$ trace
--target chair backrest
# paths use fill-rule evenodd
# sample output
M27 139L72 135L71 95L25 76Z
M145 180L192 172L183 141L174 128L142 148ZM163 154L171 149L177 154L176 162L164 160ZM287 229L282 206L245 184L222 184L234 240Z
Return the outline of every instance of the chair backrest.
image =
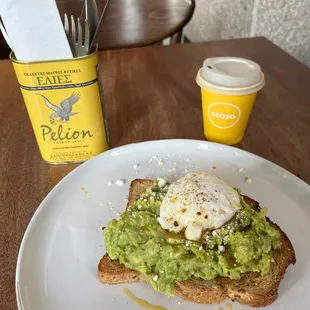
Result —
M97 38L100 49L111 49L151 45L159 42L168 37L177 36L173 43L179 43L181 37L177 34L181 32L183 27L189 22L194 12L195 4L195 0L110 0L107 10L105 18L101 23ZM98 5L103 8L105 0L98 0Z
M195 0L110 0L105 16L98 31L97 38L99 49L111 49L151 45L159 42L168 37L172 37L172 43L180 43L182 29L192 17L195 6ZM56 0L61 16L65 13L78 16L83 6L84 0ZM9 50L0 32L0 58L8 58ZM97 4L100 12L101 12L107 0L97 0Z

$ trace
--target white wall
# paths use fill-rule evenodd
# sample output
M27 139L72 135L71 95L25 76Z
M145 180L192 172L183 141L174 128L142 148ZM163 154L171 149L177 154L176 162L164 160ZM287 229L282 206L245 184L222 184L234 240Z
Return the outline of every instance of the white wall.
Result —
M290 54L305 64L310 67L310 0L196 0L196 9L193 18L184 30L185 35L193 42L258 36L263 36L270 40Z

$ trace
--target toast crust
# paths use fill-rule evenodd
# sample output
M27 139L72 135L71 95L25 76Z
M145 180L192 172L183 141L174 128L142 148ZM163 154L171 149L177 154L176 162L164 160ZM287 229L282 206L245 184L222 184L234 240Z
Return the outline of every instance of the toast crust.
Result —
M175 295L183 299L193 302L203 304L217 304L228 298L234 301L254 307L261 307L266 306L274 302L278 296L278 290L280 283L284 276L289 265L297 263L294 249L289 239L279 226L272 222L268 219L271 225L280 232L281 250L274 251L273 257L275 261L275 266L268 275L262 276L257 273L251 273L243 274L240 280L234 280L224 277L218 277L212 280L192 279L175 283ZM100 281L104 284L123 284L141 282L148 282L147 278L139 272L127 268L115 260L111 260L106 253L101 259L98 265L98 276ZM129 191L127 207L139 198L144 191L154 183L150 180L137 179L131 182ZM254 209L259 210L259 203L247 196L243 196L244 201Z

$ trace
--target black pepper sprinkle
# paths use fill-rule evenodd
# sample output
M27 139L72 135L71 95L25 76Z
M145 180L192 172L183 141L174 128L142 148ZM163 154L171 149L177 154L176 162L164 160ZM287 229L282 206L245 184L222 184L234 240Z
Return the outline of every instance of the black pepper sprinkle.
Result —
M179 225L177 221L174 221L174 226L176 227L180 226Z
M198 215L199 215L203 214L200 212L195 213Z
M102 232L105 228L107 227L102 227Z
M204 215L206 216L203 218L208 219L208 215Z

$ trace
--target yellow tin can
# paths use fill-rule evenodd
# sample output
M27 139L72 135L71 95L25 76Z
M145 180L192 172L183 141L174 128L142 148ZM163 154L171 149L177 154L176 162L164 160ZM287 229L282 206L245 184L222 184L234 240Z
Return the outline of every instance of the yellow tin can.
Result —
M97 49L92 54L74 59L40 62L21 62L15 59L14 53L10 55L36 138L43 160L49 163L60 164L86 161L92 157L108 149L107 133L104 119L100 80L99 76L97 54Z
M197 83L201 88L204 129L205 136L208 140L230 145L235 144L241 141L244 135L254 103L258 92L264 85L264 76L259 65L252 61L245 59L233 57L217 57L206 59L196 78Z

